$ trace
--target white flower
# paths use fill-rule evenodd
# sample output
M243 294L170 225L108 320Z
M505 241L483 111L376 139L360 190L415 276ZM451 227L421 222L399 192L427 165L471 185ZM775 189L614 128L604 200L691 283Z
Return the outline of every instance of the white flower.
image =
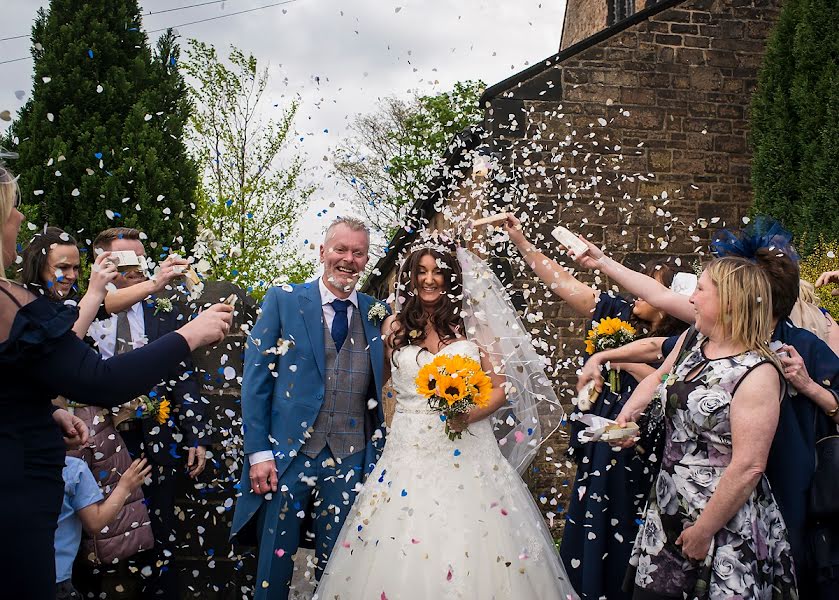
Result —
M692 415L692 419L695 423L699 417L699 423L705 420L730 402L730 395L720 388L715 386L709 389L699 388L694 390L688 395L687 406Z
M647 509L644 522L639 535L641 547L646 554L653 555L657 555L664 546L666 539L658 511L655 508ZM639 573L642 566L639 561Z
M652 573L657 570L657 566L652 564L650 556L642 555L638 559L638 563L635 581L639 586L646 586L652 583Z
M376 302L370 308L367 315L367 319L374 324L378 324L378 322L384 319L387 315L387 310L385 306L380 302Z
M662 469L656 481L656 495L657 501L661 510L664 514L671 515L677 514L679 502L676 485L670 475Z
M747 564L742 563L740 554L730 545L723 545L716 548L713 563L713 569L717 577L712 579L711 588L711 597L747 596L747 592L754 584L754 578ZM717 587L716 594L713 588Z
M154 306L155 304L155 309L153 314L158 314L159 312L170 313L173 309L173 304L170 298L160 297L155 299Z

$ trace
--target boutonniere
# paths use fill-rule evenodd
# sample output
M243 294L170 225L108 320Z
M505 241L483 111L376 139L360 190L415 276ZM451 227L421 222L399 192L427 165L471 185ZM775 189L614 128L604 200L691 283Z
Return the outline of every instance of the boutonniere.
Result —
M367 317L369 321L375 325L378 325L387 315L387 310L384 304L377 302L371 306L368 312Z
M155 299L154 304L154 310L153 314L156 315L160 312L169 313L173 310L173 304L170 298L160 297Z

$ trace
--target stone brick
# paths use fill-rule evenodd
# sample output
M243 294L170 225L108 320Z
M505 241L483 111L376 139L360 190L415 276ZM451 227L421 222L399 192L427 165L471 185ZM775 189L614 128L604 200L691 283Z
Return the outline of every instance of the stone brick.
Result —
M704 48L708 48L710 45L710 41L707 37L690 35L684 35L683 37L684 47Z
M724 154L713 154L706 157L705 160L704 171L707 173L727 173L729 168L729 158Z
M746 141L744 137L740 136L716 136L714 142L714 150L718 152L724 152L734 154L741 154L745 152L746 148Z
M718 68L699 66L691 69L689 74L692 87L699 90L721 90L724 82L722 74Z
M656 95L654 90L639 87L629 87L621 89L621 94L620 98L623 105L632 105L636 104L641 105L654 105L656 102Z
M666 34L655 34L654 38L655 44L674 46L681 46L683 43L682 36L678 35Z

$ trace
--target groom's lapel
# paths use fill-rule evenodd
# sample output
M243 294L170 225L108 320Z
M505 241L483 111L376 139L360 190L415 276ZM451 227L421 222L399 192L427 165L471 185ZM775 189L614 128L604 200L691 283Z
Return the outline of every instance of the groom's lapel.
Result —
M305 324L305 328L308 335L316 363L322 377L325 377L325 346L323 330L323 313L318 280L303 284L304 289L299 299L301 310Z
M383 385L382 379L383 355L383 350L381 340L381 332L379 328L369 321L368 314L371 306L375 300L369 296L359 293L358 296L359 309L369 349L370 358L373 369L374 377L377 393L380 393Z

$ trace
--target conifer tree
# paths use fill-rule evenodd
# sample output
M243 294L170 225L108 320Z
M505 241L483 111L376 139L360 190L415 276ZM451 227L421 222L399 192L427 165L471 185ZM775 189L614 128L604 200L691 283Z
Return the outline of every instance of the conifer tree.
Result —
M824 235L828 240L839 237L839 101L839 14L834 0L788 0L784 4L779 21L769 42L751 112L751 134L754 153L752 175L756 211L774 216L795 233L798 242L806 252Z
M164 35L153 58L142 25L137 0L93 0L82 3L65 0L52 0L48 10L39 10L32 32L34 66L32 94L10 130L13 149L21 155L12 166L19 175L26 216L39 227L46 223L64 228L83 239L92 239L99 230L116 225L134 226L145 232L153 246L191 246L195 233L193 204L197 179L196 169L180 140L189 111L184 84L175 65L179 51L170 31Z

